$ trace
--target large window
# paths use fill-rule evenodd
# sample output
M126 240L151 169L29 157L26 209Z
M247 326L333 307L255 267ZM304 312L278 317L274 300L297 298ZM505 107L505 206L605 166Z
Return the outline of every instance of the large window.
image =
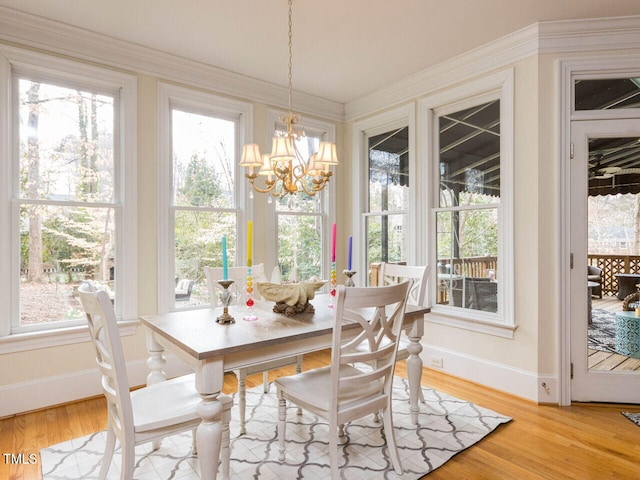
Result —
M368 138L368 174L369 179L368 198L368 211L365 216L367 264L383 262L398 263L407 263L407 216L409 205L410 182L409 177L409 127L401 127Z
M302 193L286 196L275 201L275 243L277 247L277 257L273 263L279 267L283 280L295 276L300 280L308 280L314 277L321 278L328 278L328 264L327 251L323 250L323 245L327 245L329 241L327 237L328 212L330 207L329 199L336 196L328 194L335 188L333 178L325 188L312 197ZM296 141L297 149L304 158L317 152L320 141L334 141L333 126L327 123L305 119L305 136ZM284 126L274 121L274 129L284 129ZM277 115L273 110L270 114L271 121Z
M31 64L5 65L12 75L4 79L10 84L11 98L0 99L0 103L10 104L11 136L4 134L11 146L5 174L11 194L8 239L8 251L2 252L3 259L18 259L4 262L3 276L9 287L2 295L2 303L10 307L11 328L4 325L2 332L19 333L72 326L86 322L77 294L79 284L87 280L110 294L119 318L135 316L135 292L127 294L123 283L127 277L127 289L135 289L135 267L126 264L135 253L135 231L129 236L134 240L132 245L125 245L125 224L135 224L135 197L132 189L135 184L135 158L127 152L132 150L122 133L128 109L124 102L126 95L135 95L134 83L123 75L126 86L108 81L112 74L91 68L46 57L30 56ZM130 172L130 179L125 179L125 172Z
M500 104L498 99L476 106L440 116L438 120L439 158L439 204L436 210L436 252L439 289L437 303L497 313L498 297L496 272L498 263L498 210L500 203Z
M424 105L434 105L429 109L431 170L433 179L431 236L433 269L431 290L434 313L442 312L472 323L482 320L486 331L508 336L513 324L513 253L512 206L513 118L512 73L508 71L482 80L444 96L425 100ZM503 326L492 329L489 323ZM440 100L446 103L436 106Z
M161 224L160 255L160 310L166 310L201 307L210 303L205 266L222 267L222 238L226 237L229 265L240 264L244 259L237 247L243 239L237 238L242 212L237 179L237 152L243 132L243 115L248 107L221 98L166 85L161 85L161 130L162 184L171 195L161 196L161 210L167 212L166 223Z

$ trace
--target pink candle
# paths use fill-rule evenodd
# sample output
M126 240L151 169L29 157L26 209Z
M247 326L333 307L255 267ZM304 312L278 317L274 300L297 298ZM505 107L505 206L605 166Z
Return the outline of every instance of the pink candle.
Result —
M332 223L332 240L331 249L332 247L331 254L331 262L335 262L336 260L336 223Z

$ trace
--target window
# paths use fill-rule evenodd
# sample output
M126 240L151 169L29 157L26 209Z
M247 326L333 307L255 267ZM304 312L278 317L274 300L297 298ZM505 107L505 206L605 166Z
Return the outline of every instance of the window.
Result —
M79 284L87 280L110 293L119 319L136 317L136 269L133 261L136 252L135 215L135 182L135 119L135 81L127 76L66 61L10 49L3 69L8 73L3 80L10 85L11 98L0 99L0 103L10 106L11 136L4 130L2 135L11 145L7 171L2 173L8 183L10 220L2 225L10 225L1 245L3 258L13 258L2 268L2 283L10 286L0 294L7 309L9 322L0 329L3 333L14 334L82 325L86 322L76 291ZM129 135L124 134L125 123L131 129Z
M330 192L335 190L335 182L333 178L325 188L311 197L301 192L294 196L289 195L275 201L275 244L277 248L277 257L273 263L280 268L282 279L288 279L293 273L301 280L308 280L313 277L328 278L328 252L322 248L331 241L327 238L328 224L329 199L336 196ZM305 124L300 126L305 127L305 136L296 141L296 146L305 159L317 151L321 141L333 141L334 127L328 123L304 119ZM285 127L275 120L277 113L273 111L270 114L270 124L274 125L274 129L284 129Z
M369 179L368 198L368 211L365 215L366 253L368 265L381 262L407 263L407 215L409 204L410 181L409 176L409 128L405 126L368 137L368 175Z
M237 154L241 140L245 135L243 118L251 110L246 104L163 84L160 86L161 146L161 184L167 190L161 194L161 209L166 212L166 223L161 223L159 247L161 251L160 261L159 302L161 311L200 307L211 304L204 266L222 267L222 238L226 236L229 265L240 264L244 261L242 249L237 249L243 239L237 238L238 226L242 219L241 198L243 190L237 181L238 169Z
M446 97L425 100L424 105L434 105L429 111L431 130L430 138L433 179L431 240L433 247L434 280L432 290L433 311L462 317L467 320L512 326L513 271L512 222L512 128L513 120L512 73L506 72L472 84ZM445 105L435 107L437 103L446 99Z

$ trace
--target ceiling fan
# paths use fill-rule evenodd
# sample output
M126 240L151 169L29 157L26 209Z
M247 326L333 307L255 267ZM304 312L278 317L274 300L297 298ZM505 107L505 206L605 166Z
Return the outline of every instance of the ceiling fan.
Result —
M596 161L595 164L589 163L589 178L600 179L604 179L611 178L616 175L636 174L640 174L640 168L632 167L625 168L618 166L601 166L601 162L604 157L604 153L599 152L594 155Z

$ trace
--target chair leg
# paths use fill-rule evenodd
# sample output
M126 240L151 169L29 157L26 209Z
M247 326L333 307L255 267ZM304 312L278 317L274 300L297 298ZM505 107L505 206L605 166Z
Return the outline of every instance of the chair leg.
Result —
M339 479L339 454L338 447L339 449L338 434L338 428L329 428L329 442L330 464L331 479L335 480Z
M193 456L197 456L197 449L196 434L197 428L192 430L192 443L191 450L190 454Z
M299 374L303 372L302 371L303 355L296 356L295 374ZM302 415L302 408L298 406L297 411L297 415L300 416Z
M113 456L115 445L116 437L115 433L112 428L109 427L107 430L107 436L105 444L105 450L101 466L98 477L101 480L105 479L109 470Z
M286 458L285 451L286 420L286 399L278 394L278 426L277 430L279 450L279 456L278 458L280 462L284 462Z
M391 409L389 404L383 411L383 424L386 441L389 452L396 474L402 475L403 471L396 444Z
M421 387L418 391L419 402L420 401L422 403L426 403L422 389Z
M240 436L246 433L246 370L244 369L239 369L237 373L238 379L238 395L239 399L238 403L239 409L240 431Z
M266 372L263 372L263 391L266 395L269 391L269 388L268 371L264 371Z
M126 442L121 445L122 457L121 480L133 480L133 474L135 466L135 445L131 442Z

